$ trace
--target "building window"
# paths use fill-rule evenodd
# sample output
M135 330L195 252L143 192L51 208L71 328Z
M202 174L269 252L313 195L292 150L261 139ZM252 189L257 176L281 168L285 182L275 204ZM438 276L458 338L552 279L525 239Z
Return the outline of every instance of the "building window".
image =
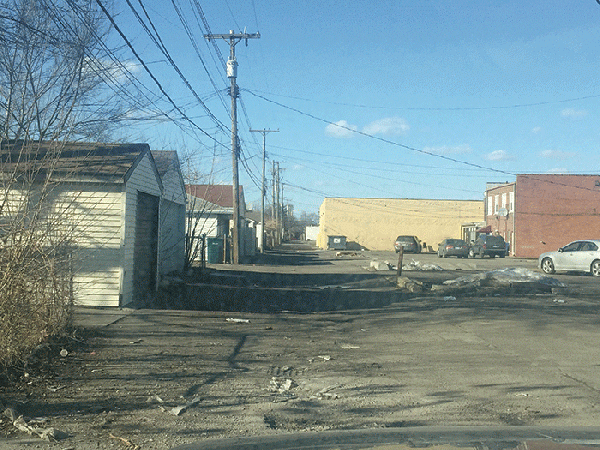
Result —
M514 191L513 191L509 193L509 210L510 212L514 212L515 193Z
M506 208L507 202L507 195L506 193L502 193L502 208Z
M499 209L499 195L495 195L495 202L494 209L494 213L497 213Z
M492 196L488 196L487 207L487 215L490 216L493 214L493 198Z

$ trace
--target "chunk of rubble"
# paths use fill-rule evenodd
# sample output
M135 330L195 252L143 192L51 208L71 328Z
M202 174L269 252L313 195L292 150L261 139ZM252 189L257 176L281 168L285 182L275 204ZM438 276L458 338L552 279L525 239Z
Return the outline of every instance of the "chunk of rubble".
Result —
M443 269L440 265L432 264L427 263L425 264L413 259L411 262L402 266L402 270L417 271L442 271Z
M503 269L498 269L486 272L460 277L454 280L448 280L443 283L450 286L474 284L480 286L485 286L497 284L503 284L507 285L517 283L530 283L532 282L553 287L566 287L563 283L553 278L525 268L507 268Z
M370 263L369 269L371 270L378 271L387 271L392 270L392 266L388 261L384 261L372 260Z
M421 282L411 279L407 277L402 276L397 278L396 284L399 289L412 293L424 292L425 286Z
M553 292L554 289L564 289L566 286L561 282L553 278L530 270L525 268L504 268L460 277L453 280L447 280L441 285L432 286L432 291L438 294L445 295L449 293L462 293L488 291L510 291L514 293Z
M272 377L270 381L270 389L272 392L283 393L288 391L292 389L298 385L291 379L289 378Z

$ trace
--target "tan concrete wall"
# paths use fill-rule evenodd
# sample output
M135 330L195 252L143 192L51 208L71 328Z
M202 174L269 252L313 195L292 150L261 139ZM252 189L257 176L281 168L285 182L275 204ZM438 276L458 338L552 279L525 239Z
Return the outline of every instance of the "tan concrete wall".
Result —
M327 248L327 235L345 235L348 242L355 242L370 250L393 250L393 242L398 235L415 235L435 251L439 243L446 237L461 238L461 224L468 222L481 222L484 217L484 200L443 200L397 199L333 198L326 198L320 208L320 226L317 244L320 248Z

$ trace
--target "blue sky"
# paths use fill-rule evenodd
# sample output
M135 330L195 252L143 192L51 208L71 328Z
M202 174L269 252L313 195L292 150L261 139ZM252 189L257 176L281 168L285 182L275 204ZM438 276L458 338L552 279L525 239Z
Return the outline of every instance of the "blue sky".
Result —
M482 199L487 181L512 181L517 173L599 173L600 164L600 127L600 5L594 0L562 1L473 1L387 0L371 1L203 0L142 1L169 54L205 106L201 106L173 68L158 51L123 0L115 0L115 19L164 89L194 123L193 127L172 111L176 123L165 121L147 123L128 133L130 140L149 142L154 149L174 149L193 155L196 169L216 183L231 184L229 96L223 92L229 84L214 47L201 36L206 31L196 6L200 5L212 33L260 32L261 38L236 45L241 103L238 111L244 163L240 167L240 183L244 185L247 203L260 202L262 136L249 128L280 130L266 135L268 170L274 160L280 164L285 201L294 204L296 211L317 212L324 197L379 197L456 199ZM157 88L130 53L133 73L151 90L160 96ZM223 59L228 57L229 45L223 40L216 42ZM165 111L173 108L163 99L156 104ZM184 24L195 40L188 38ZM131 3L141 12L140 3Z

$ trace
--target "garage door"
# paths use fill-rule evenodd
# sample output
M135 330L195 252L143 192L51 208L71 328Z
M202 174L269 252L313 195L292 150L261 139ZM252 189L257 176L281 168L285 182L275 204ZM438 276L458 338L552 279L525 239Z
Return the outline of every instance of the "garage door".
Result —
M134 249L133 298L134 302L139 303L143 303L152 299L156 289L157 259L158 225L159 197L148 194L138 192L138 196L136 214L136 228Z

